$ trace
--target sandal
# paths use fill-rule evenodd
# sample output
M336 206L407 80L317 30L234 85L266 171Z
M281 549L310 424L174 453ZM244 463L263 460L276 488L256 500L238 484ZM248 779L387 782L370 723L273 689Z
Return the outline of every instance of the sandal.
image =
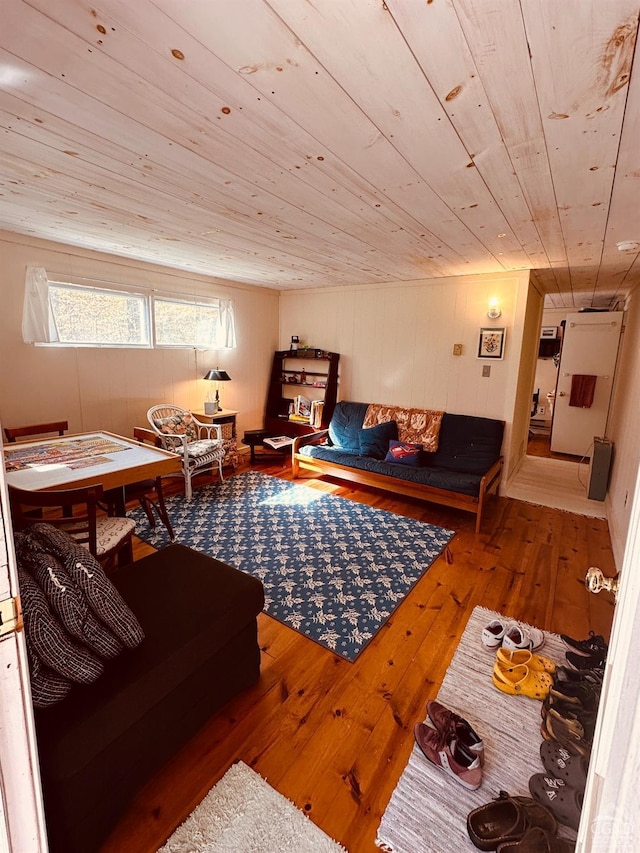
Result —
M572 853L575 849L575 844L567 840L552 834L538 827L531 827L520 841L501 843L497 848L497 853Z
M591 742L595 731L596 712L587 710L580 706L567 703L554 697L549 693L544 700L541 713L544 720L553 710L556 724L568 728L574 736L581 738L587 742Z
M545 770L556 778L562 780L567 785L579 791L584 791L588 768L588 760L578 752L572 750L556 742L550 741L543 741L540 748L540 755Z
M555 681L549 693L553 698L569 705L574 705L579 709L583 709L587 711L597 711L601 692L601 687L592 683L584 682L563 681L559 682Z
M551 810L560 823L577 831L579 826L583 800L583 792L579 791L552 775L542 774L536 774L529 779L529 788L532 795L537 801Z
M535 800L528 797L513 797L504 791L500 791L499 797L484 805L474 809L467 815L467 831L472 842L479 850L490 851L495 850L498 845L521 840L531 826L537 826L553 834L557 831L558 826L556 818L550 810Z
M522 695L542 701L547 696L552 683L552 676L545 672L537 672L524 665L506 666L497 658L493 670L492 680L495 686L504 693L517 696Z
M543 720L540 730L542 736L545 741L554 741L567 749L575 751L586 759L590 759L591 745L583 738L578 736L575 730L567 729L562 723L562 717L559 722L549 713Z
M524 665L537 672L546 672L551 674L555 673L556 666L554 662L548 658L541 655L535 654L525 649L517 650L510 650L503 647L497 651L497 658L507 667L511 666Z

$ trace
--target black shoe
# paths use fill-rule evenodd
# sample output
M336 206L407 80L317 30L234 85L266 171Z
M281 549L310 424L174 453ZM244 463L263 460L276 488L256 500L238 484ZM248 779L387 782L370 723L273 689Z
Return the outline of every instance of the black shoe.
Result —
M595 635L593 631L589 631L589 639L581 640L577 640L572 638L567 635L561 634L560 636L563 642L572 650L580 654L589 656L595 653L600 654L606 657L608 646L602 635Z
M591 684L598 687L602 686L604 675L604 669L600 668L581 670L576 670L563 666L557 666L554 675L554 683L560 685L569 682Z
M596 711L600 700L601 686L592 683L576 681L555 682L550 689L549 694L553 701L558 700L569 705L573 705L583 708L588 711Z
M603 669L606 662L606 653L600 652L593 653L590 655L585 655L574 652L567 652L566 657L567 663L576 670L584 670Z

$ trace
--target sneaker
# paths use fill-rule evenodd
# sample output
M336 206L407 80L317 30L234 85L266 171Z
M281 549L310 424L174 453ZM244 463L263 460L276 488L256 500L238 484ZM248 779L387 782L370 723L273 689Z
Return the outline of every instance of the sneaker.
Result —
M567 635L561 634L561 639L568 648L579 654L589 656L595 653L606 656L608 650L608 646L602 635L596 635L590 630L588 639L582 640L577 640Z
M490 650L496 650L501 646L506 628L505 622L498 620L493 620L483 628L481 636L482 643L484 647Z
M588 656L574 652L569 651L565 653L567 662L574 670L586 670L603 669L606 662L606 653L602 652L595 652Z
M458 740L467 753L472 757L478 757L481 765L484 765L484 746L483 741L467 721L437 701L432 700L427 703L427 716L436 730Z
M428 760L464 787L470 790L475 790L480 786L482 779L482 770L479 757L471 757L455 737L451 740L449 734L440 732L424 723L417 723L414 728L414 734L417 745Z
M526 649L530 651L535 651L544 645L545 640L543 631L532 627L525 627L516 622L509 622L506 629L502 642L503 649L511 650Z

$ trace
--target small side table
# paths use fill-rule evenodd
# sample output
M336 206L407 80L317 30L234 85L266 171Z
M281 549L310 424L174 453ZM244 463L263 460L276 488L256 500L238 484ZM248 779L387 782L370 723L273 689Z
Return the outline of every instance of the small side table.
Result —
M262 446L263 441L269 434L269 430L259 429L255 430L249 430L245 431L242 442L250 448L250 462L252 465L256 463L255 450L255 446Z

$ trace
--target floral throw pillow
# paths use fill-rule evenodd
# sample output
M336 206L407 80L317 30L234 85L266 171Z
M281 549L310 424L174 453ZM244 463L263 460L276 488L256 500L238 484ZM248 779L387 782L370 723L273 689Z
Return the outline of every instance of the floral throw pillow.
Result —
M162 434L180 436L185 435L189 442L197 440L199 437L196 425L190 412L182 414L178 414L165 418L154 419L155 425Z

